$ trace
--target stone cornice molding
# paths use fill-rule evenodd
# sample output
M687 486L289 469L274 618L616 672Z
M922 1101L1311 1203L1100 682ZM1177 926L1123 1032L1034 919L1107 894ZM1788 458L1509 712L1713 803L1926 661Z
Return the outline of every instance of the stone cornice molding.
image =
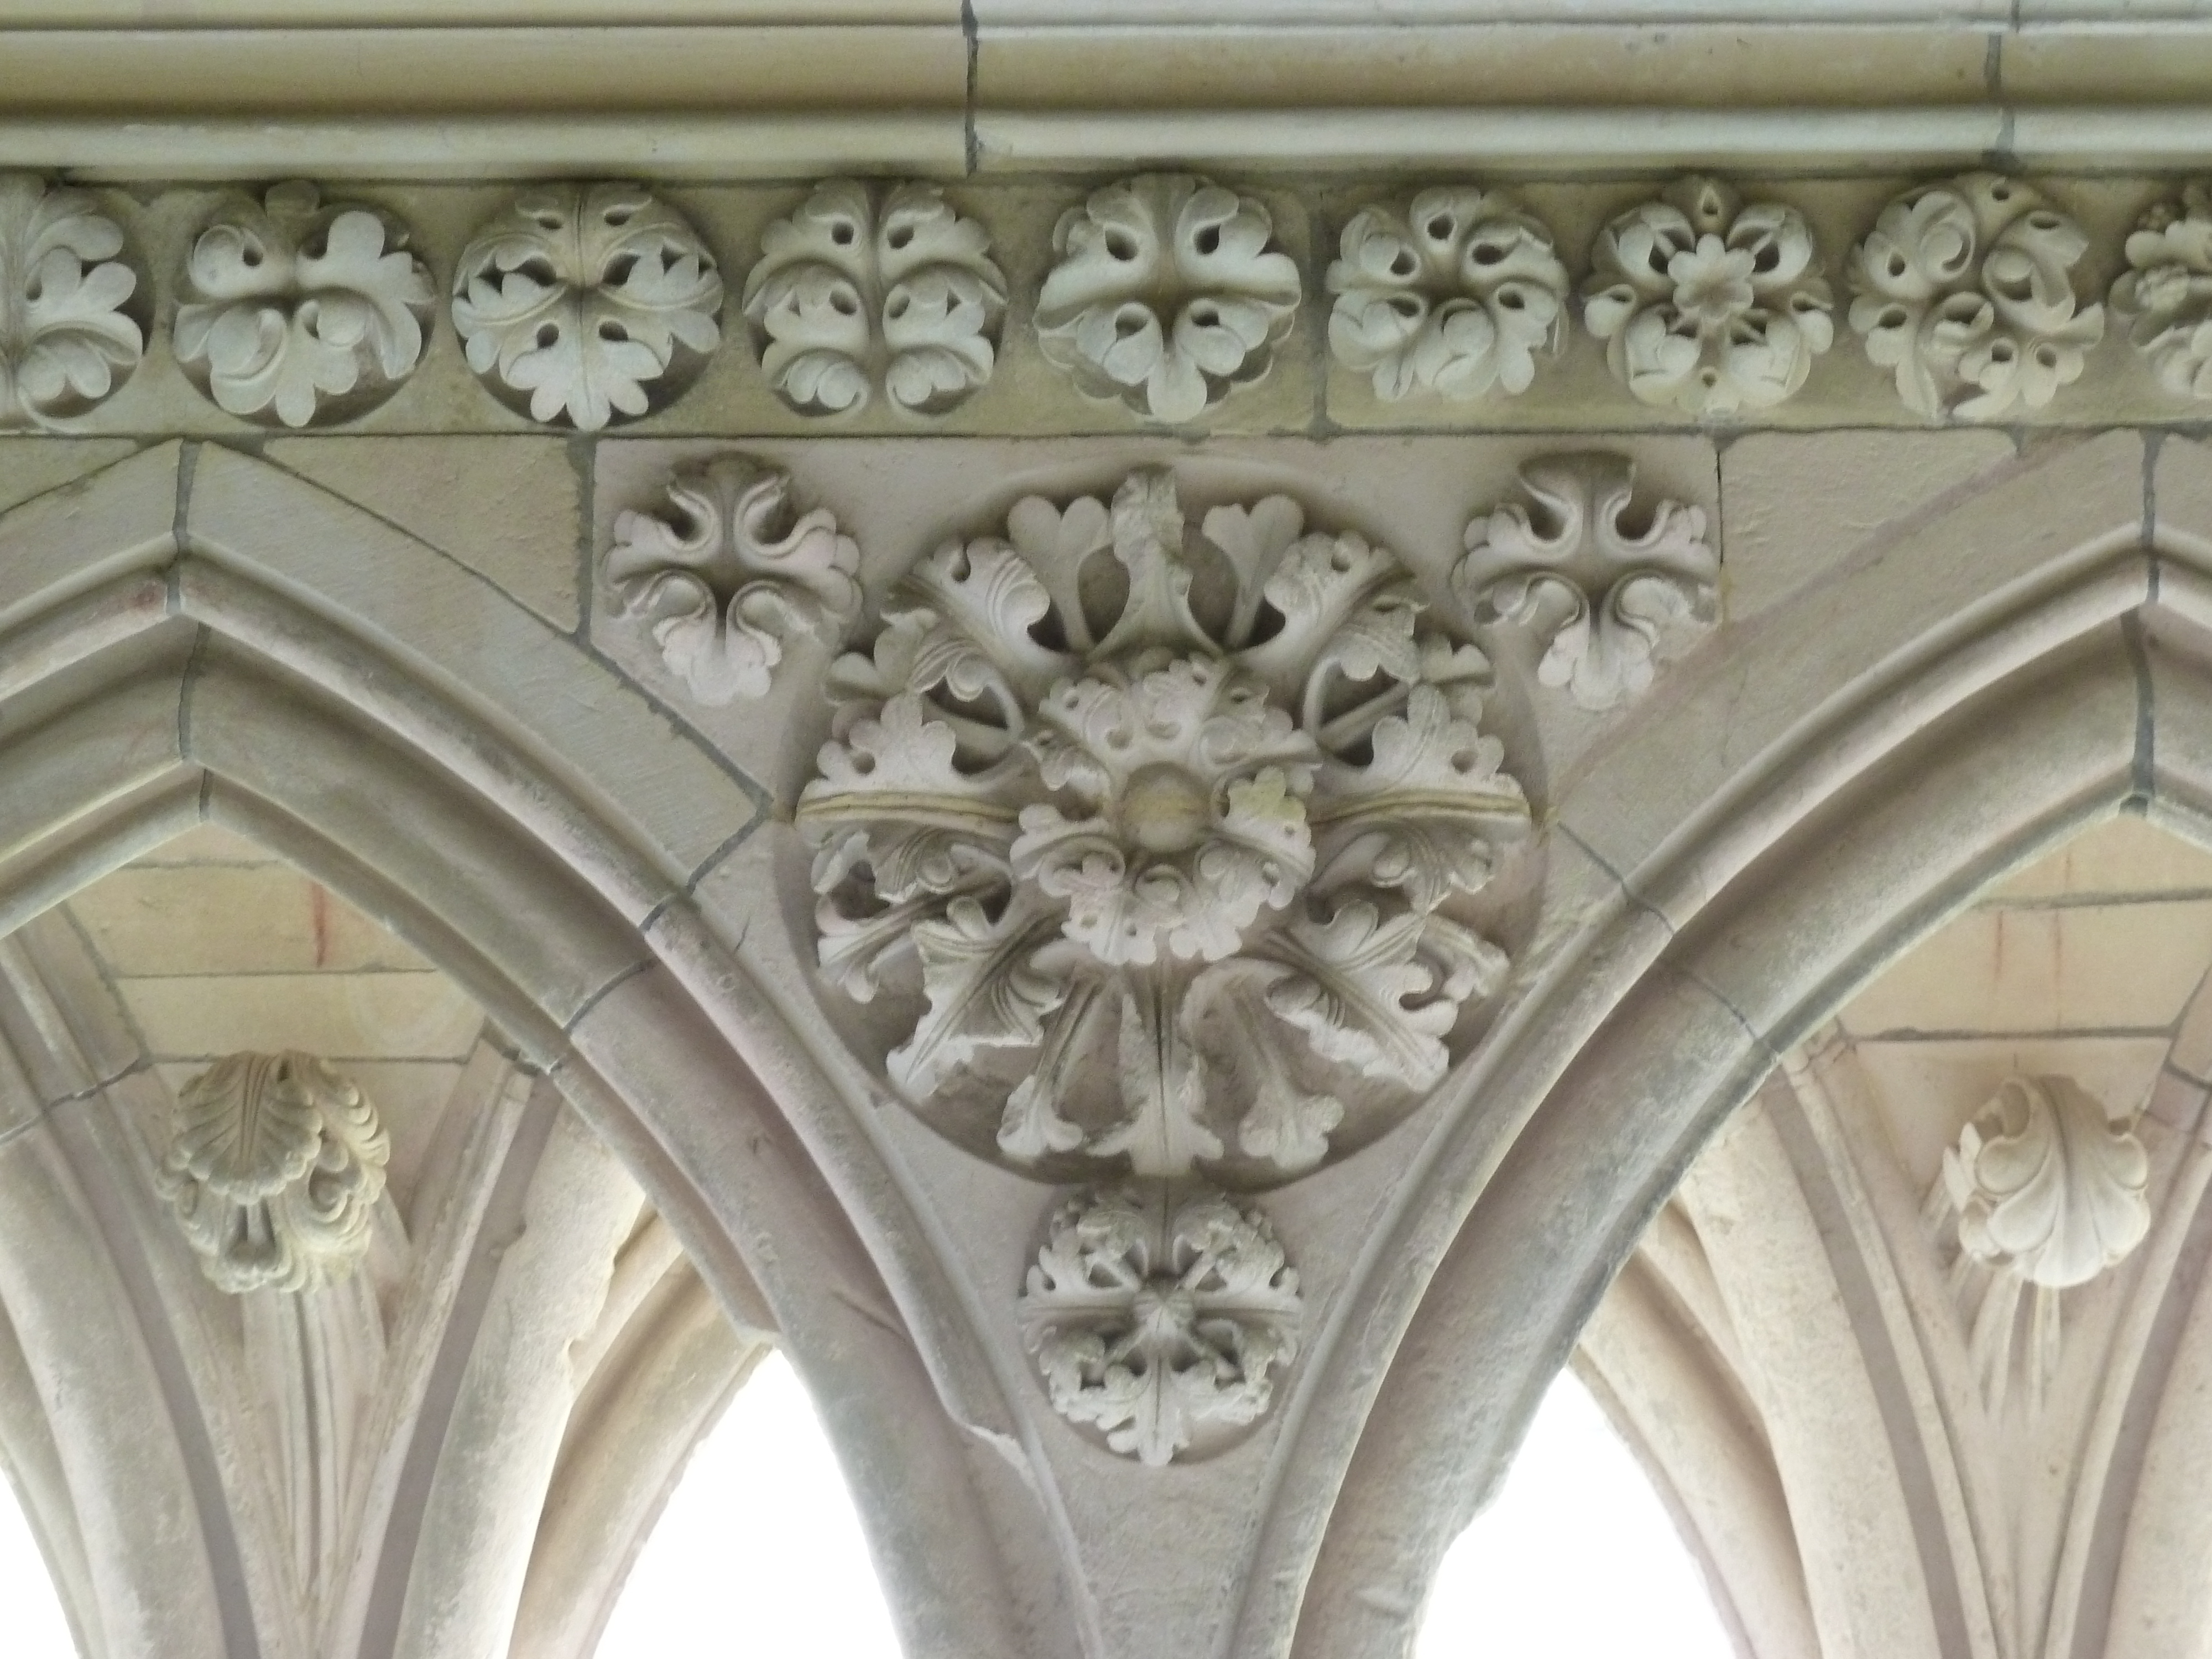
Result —
M2212 12L2182 0L2122 9L1999 4L1991 0L1822 0L1801 7L1732 0L1677 8L1622 0L1560 18L1531 1L1400 0L1385 6L1282 0L1226 24L1165 0L1060 9L1033 0L836 0L825 7L673 0L631 11L569 0L529 7L527 21L481 0L449 9L401 0L331 7L306 28L271 0L219 0L157 22L111 0L47 0L13 9L0 48L0 165L118 173L157 154L175 177L245 178L306 170L332 177L540 176L548 169L725 179L886 167L932 177L1158 161L1274 168L1407 161L1571 173L1721 165L1957 165L1993 155L2033 166L2142 165L2200 155L2212 139L2212 106L2200 95L2212 54Z

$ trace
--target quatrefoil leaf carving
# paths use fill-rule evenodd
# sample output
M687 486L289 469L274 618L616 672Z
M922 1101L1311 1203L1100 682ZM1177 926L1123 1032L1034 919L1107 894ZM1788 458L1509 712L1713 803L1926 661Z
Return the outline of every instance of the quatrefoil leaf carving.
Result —
M1596 453L1543 458L1523 467L1521 479L1535 507L1509 502L1473 520L1465 533L1468 551L1454 574L1480 622L1534 629L1545 646L1537 670L1540 684L1565 689L1577 705L1594 713L1611 709L1643 694L1653 682L1656 654L1668 633L1708 629L1717 616L1718 555L1706 538L1703 509L1666 500L1656 504L1640 532L1627 527L1634 494L1635 466L1624 457Z
M719 343L723 287L714 259L688 221L640 185L601 183L545 186L520 193L506 216L480 233L463 251L454 275L453 315L471 367L487 384L545 424L565 419L580 431L599 430L617 416L637 418L672 397Z
M1180 1190L1148 1182L1071 1198L1056 1210L1018 1304L1018 1317L1056 1410L1071 1421L1102 1431L1109 1449L1156 1468L1194 1448L1208 1449L1264 1414L1272 1401L1274 1373L1297 1358L1304 1308L1297 1279L1264 1215L1211 1189Z
M1331 349L1339 363L1370 375L1376 398L1391 403L1418 393L1463 400L1525 392L1534 380L1539 353L1556 354L1561 345L1568 278L1547 228L1503 194L1469 187L1438 187L1419 192L1403 210L1382 204L1363 208L1346 223L1326 283L1335 297L1328 328Z
M194 242L185 269L189 300L177 310L174 340L179 361L219 406L232 414L295 428L359 414L385 399L413 372L421 358L435 295L428 267L408 249L408 231L390 216L356 204L323 204L314 185L297 181L274 185L259 203L244 196L227 203Z
M2090 246L2081 226L2025 182L1990 173L1974 173L1911 189L1891 201L1852 256L1848 278L1855 295L1849 318L1875 364L1893 368L1897 390L1909 409L1928 418L1995 419L2019 406L2039 410L2083 372L2087 351L2104 337L2103 305L2082 305L2074 274Z
M988 256L988 237L981 224L957 212L933 184L907 183L875 190L854 180L836 180L819 186L797 212L772 224L763 236L763 256L748 276L744 299L765 372L781 398L801 412L823 414L858 410L880 389L896 408L910 414L939 415L956 406L988 382L1007 296L1004 275Z
M173 1139L161 1164L161 1184L209 1279L227 1292L311 1290L350 1275L369 1247L375 1206L384 1189L390 1142L373 1104L356 1085L314 1055L288 1052L229 1055L185 1086L176 1098Z
M824 508L799 514L792 504L790 475L738 454L722 454L678 469L666 488L672 518L627 510L617 516L605 570L628 616L645 622L666 665L702 703L716 707L763 696L793 636L831 635L850 622L860 605L858 546Z
M123 258L124 232L88 193L51 188L33 175L0 173L0 429L51 428L87 412L112 394L139 364L145 343L139 324L124 310L137 288L136 273Z
M1815 357L1833 343L1832 293L1822 276L1814 234L1800 212L1778 202L1745 204L1735 189L1715 179L1692 176L1614 217L1598 235L1585 291L1585 325L1606 344L1608 368L1639 401L1701 416L1775 407L1803 386Z
M2212 191L2203 181L2185 185L2179 202L2162 201L2148 210L2124 245L2129 270L2116 280L2110 297L2114 310L2130 321L2130 343L2148 361L2160 385L2175 394L2196 399L2212 398Z
M1273 218L1264 204L1192 174L1146 174L1107 186L1062 216L1053 235L1057 261L1045 280L1035 316L1042 349L1086 397L1121 402L1136 413L1164 422L1188 422L1270 370L1275 349L1294 326L1303 287L1297 263L1276 246Z
M1169 472L1139 471L1106 501L1025 499L1009 514L1006 535L948 543L896 587L871 650L842 658L831 677L842 703L796 818L814 846L820 963L842 992L866 1002L902 984L913 1023L884 1063L905 1098L974 1148L1043 1173L1121 1160L1139 1176L1179 1176L1208 1166L1261 1182L1313 1166L1355 1115L1372 1133L1443 1078L1462 1009L1498 988L1507 961L1462 910L1528 822L1526 801L1480 721L1487 659L1425 621L1426 601L1396 556L1355 533L1307 532L1303 509L1285 495L1215 507L1191 523Z

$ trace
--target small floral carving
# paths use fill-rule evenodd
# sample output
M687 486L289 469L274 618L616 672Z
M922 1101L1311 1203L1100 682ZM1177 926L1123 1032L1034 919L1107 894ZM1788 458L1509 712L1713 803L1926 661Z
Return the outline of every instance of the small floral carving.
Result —
M685 219L639 185L549 185L521 193L504 218L483 230L463 252L456 270L453 313L471 369L517 401L526 399L531 418L547 424L564 417L580 430L598 430L616 416L640 416L669 395L719 343L722 283L713 256Z
M1120 400L1137 413L1170 422L1192 420L1239 386L1261 379L1272 367L1273 350L1293 327L1303 287L1296 262L1274 245L1273 220L1264 204L1191 174L1147 174L1103 188L1060 217L1053 237L1057 260L1042 289L1036 319L1042 350L1090 398Z
M1566 688L1578 707L1600 713L1640 696L1652 684L1655 653L1668 629L1710 627L1717 611L1718 556L1706 538L1704 510L1668 500L1656 503L1640 533L1626 527L1634 491L1635 466L1624 457L1595 453L1544 458L1522 468L1522 482L1537 507L1507 504L1471 521L1465 534L1468 552L1454 575L1480 621L1536 628L1546 647L1537 676L1546 686Z
M2212 399L2212 191L2202 181L2186 185L2179 203L2162 202L2152 206L2127 240L2124 250L2130 269L2118 278L2110 296L2114 310L2130 319L2130 341L2149 362L2161 386L2179 396Z
M1418 392L1462 400L1524 392L1534 380L1538 351L1558 352L1569 280L1547 227L1503 195L1471 188L1439 187L1419 192L1403 212L1382 204L1364 208L1346 224L1326 281L1335 298L1328 333L1336 361L1358 372L1370 373L1376 398L1394 402Z
M222 409L298 428L324 418L360 413L386 398L412 373L420 359L435 295L428 266L409 251L406 228L370 207L322 204L313 185L296 181L271 187L261 203L243 197L228 203L194 243L185 270L190 298L176 313L177 356Z
M2130 1127L2112 1119L2101 1103L2069 1079L2017 1077L2007 1079L1945 1152L1941 1179L1930 1197L1931 1218L1947 1213L1954 1218L1958 1249L1952 1287L1966 1303L1972 1321L1971 1353L1991 1410L2002 1411L2015 1364L2014 1351L2020 1299L2031 1291L2033 1301L2028 1374L2031 1409L2038 1409L2057 1369L2062 1341L2060 1293L2087 1284L2126 1259L2144 1239L2149 1228L2148 1153Z
M927 1005L887 1067L910 1099L973 1103L996 1122L996 1149L1016 1162L1125 1158L1139 1175L1176 1176L1241 1152L1264 1173L1310 1168L1349 1109L1395 1113L1442 1078L1460 1008L1500 982L1504 957L1446 907L1487 883L1496 848L1526 827L1528 805L1479 720L1487 663L1474 647L1422 625L1425 600L1395 556L1353 534L1305 533L1303 511L1284 496L1214 509L1189 525L1167 472L1140 471L1107 502L1022 501L1000 538L950 543L900 584L871 653L842 659L832 683L847 699L798 808L798 826L816 845L821 963L849 994L866 1001L906 968Z
M295 1292L336 1282L349 1275L368 1249L374 1208L383 1191L390 1145L373 1106L356 1086L313 1055L291 1053L232 1054L184 1088L176 1101L174 1138L162 1164L161 1184L209 1279L234 1295L264 1288Z
M122 258L124 234L88 193L48 187L35 176L0 173L0 429L49 427L86 412L109 396L141 361L144 343L140 325L122 310L137 287L136 274Z
M2089 246L2083 228L2023 182L1990 173L1974 173L1911 190L1890 202L1851 258L1851 320L1875 364L1894 368L1897 389L1909 409L1929 418L1994 419L2019 405L2039 410L2082 373L2086 352L2105 335L2104 307L2081 304L2072 274Z
M1297 1280L1263 1214L1207 1189L1178 1195L1164 1183L1145 1183L1078 1197L1058 1208L1018 1305L1026 1342L1036 1353L1054 1408L1072 1421L1101 1429L1110 1449L1158 1468L1200 1439L1255 1422L1270 1405L1274 1370L1291 1364L1298 1351L1302 1305Z
M1651 405L1672 404L1693 415L1722 414L1776 406L1802 386L1815 357L1833 343L1832 294L1820 273L1816 240L1796 209L1769 201L1746 205L1730 186L1711 178L1690 177L1613 218L1601 234L1592 252L1593 273L1585 288L1585 321L1592 334L1607 343L1608 367L1638 400Z
M725 454L679 469L667 486L673 520L631 510L617 515L605 571L628 615L646 622L665 663L702 703L717 706L764 695L792 635L830 633L849 622L859 609L858 547L825 509L798 514L791 504L791 476L738 454Z
M935 185L908 182L878 192L854 180L836 180L819 186L799 211L772 224L763 236L763 255L747 279L744 302L769 379L786 404L805 413L834 413L862 408L879 385L895 407L915 414L942 414L980 388L991 376L1006 294L1003 274L988 255L988 236L981 223L956 213Z

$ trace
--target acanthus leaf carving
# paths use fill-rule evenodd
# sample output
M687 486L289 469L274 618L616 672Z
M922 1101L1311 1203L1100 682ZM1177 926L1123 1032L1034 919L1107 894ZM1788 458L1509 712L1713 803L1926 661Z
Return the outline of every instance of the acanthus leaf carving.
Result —
M1213 508L1194 527L1165 471L1133 473L1109 502L1023 501L1008 514L1008 537L951 543L896 588L871 651L842 658L831 677L844 701L796 817L814 846L820 963L835 984L864 1002L902 981L915 1024L884 1062L896 1085L947 1130L1025 1169L1123 1160L1137 1174L1167 1177L1245 1159L1244 1176L1273 1180L1322 1160L1333 1133L1355 1109L1371 1130L1441 1077L1461 1010L1502 982L1504 956L1446 909L1487 885L1499 849L1527 830L1528 802L1479 722L1487 663L1472 645L1421 629L1425 602L1395 556L1354 534L1307 533L1303 511L1285 496ZM1110 553L1122 580L1093 580ZM1200 560L1222 578L1196 582Z
M123 258L124 232L88 193L49 187L35 175L0 173L0 429L47 428L87 411L107 398L139 364L145 348L141 325L123 310L137 289L137 274Z
M639 185L602 183L541 186L518 195L506 216L486 228L464 249L454 272L453 315L471 368L496 392L526 406L532 418L544 424L565 419L580 431L599 431L617 416L641 416L678 389L683 378L719 345L723 286L714 257L684 216Z
M1711 627L1717 605L1718 555L1706 538L1704 510L1668 500L1657 502L1640 534L1626 527L1634 495L1635 466L1624 457L1594 453L1544 458L1523 467L1522 480L1537 508L1506 504L1468 524L1468 552L1454 575L1480 621L1536 628L1545 646L1537 676L1544 685L1566 689L1578 707L1601 713L1640 696L1653 682L1656 653L1668 629Z
M799 514L792 504L790 475L732 453L678 468L666 488L674 520L633 510L618 514L604 568L628 616L645 621L665 664L702 703L715 706L764 695L793 636L839 631L860 609L859 550L824 508Z
M295 1292L339 1282L350 1274L368 1249L375 1206L383 1191L390 1144L374 1106L358 1087L313 1055L287 1052L229 1055L186 1085L176 1097L174 1133L161 1168L162 1188L210 1281L234 1295L264 1288Z
M191 300L179 307L174 325L177 356L218 405L230 413L296 428L364 411L390 395L416 369L435 296L428 266L409 250L406 228L372 208L351 204L323 204L313 185L296 181L272 186L259 203L244 196L229 202L194 241L185 271Z
M1265 204L1196 175L1145 174L1105 187L1060 218L1053 240L1057 259L1043 284L1035 314L1040 343L1048 359L1072 375L1079 392L1096 399L1121 401L1138 414L1169 422L1192 421L1237 387L1261 379L1272 367L1274 349L1291 332L1303 294L1298 265L1275 245L1273 218Z
M1178 1189L1165 1182L1144 1182L1083 1194L1058 1206L1018 1304L1019 1318L1056 1410L1071 1421L1101 1431L1111 1449L1156 1468L1194 1448L1201 1452L1262 1416L1272 1401L1275 1370L1293 1362L1299 1349L1303 1304L1297 1279L1264 1215L1211 1189Z
M2019 1301L2025 1292L2034 1298L2027 1370L2032 1409L2039 1407L2058 1365L2061 1332L2060 1293L2087 1285L2126 1259L2145 1238L2150 1224L2148 1152L2130 1125L2112 1119L2102 1103L2067 1077L2008 1078L1945 1151L1940 1179L1929 1194L1931 1219L1948 1219L1958 1251L1953 1267L1953 1288L1972 1315L1971 1353L1991 1411L2002 1411L2009 1388ZM1976 1267L1988 1271L1977 1300L1972 1294Z
M1822 276L1814 234L1797 210L1773 201L1745 204L1735 190L1717 179L1692 175L1612 219L1597 238L1585 291L1585 324L1605 345L1612 374L1643 404L1674 405L1694 416L1773 408L1802 387L1815 357L1833 343L1832 293Z
M1403 210L1380 204L1364 208L1346 223L1326 283L1334 299L1328 325L1329 345L1339 363L1370 375L1376 398L1392 403L1415 393L1432 393L1459 401L1526 391L1534 380L1539 352L1557 354L1563 341L1568 276L1547 228L1504 195L1470 187L1437 187L1417 193Z
M1874 230L1854 249L1848 276L1856 296L1849 316L1875 364L1893 368L1898 392L1910 410L1929 418L1995 419L2019 405L2039 410L2082 373L2087 350L2104 338L2103 305L2082 305L2074 274L2090 245L2083 228L2024 182L1991 173L1974 173L1908 190L1885 207Z
M2185 185L2179 202L2162 201L2148 210L2124 245L2129 270L2116 279L2110 298L2114 310L2130 320L2130 342L2148 361L2160 385L2172 393L2194 398L2212 398L2212 191L2201 180Z
M905 183L878 190L843 179L819 185L799 210L768 228L760 259L748 276L742 304L756 333L763 368L780 398L802 413L827 414L859 410L879 388L895 407L915 415L943 414L982 387L993 372L1007 294L1003 273L988 255L988 236L981 223L957 212L933 184Z

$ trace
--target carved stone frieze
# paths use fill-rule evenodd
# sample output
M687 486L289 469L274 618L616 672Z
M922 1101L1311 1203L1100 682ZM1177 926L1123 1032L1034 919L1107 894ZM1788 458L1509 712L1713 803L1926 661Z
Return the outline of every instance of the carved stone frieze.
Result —
M175 343L179 362L218 405L232 414L294 428L356 416L383 401L412 373L421 358L436 294L427 265L410 251L408 231L389 216L358 204L323 204L313 185L296 181L272 186L260 201L242 196L227 204L194 242L185 270L187 299L176 312Z
M798 211L773 223L764 234L763 256L747 277L743 301L764 370L780 398L802 413L830 414L859 410L880 389L894 406L911 414L939 414L965 399L991 378L1006 298L1005 277L988 255L989 236L979 222L956 212L933 184L908 183L883 187L842 179L820 185Z
M139 323L124 310L137 289L137 275L123 258L124 233L88 194L70 189L51 189L35 175L0 173L0 430L51 427L87 412L109 396L140 362L145 343Z
M999 536L947 544L896 587L871 652L842 658L832 674L842 705L796 819L814 846L820 963L847 995L914 1010L885 1065L904 1094L964 1143L1045 1173L1113 1158L1148 1176L1230 1166L1245 1181L1276 1180L1320 1162L1347 1117L1379 1127L1443 1077L1462 1009L1499 984L1506 960L1456 909L1489 879L1499 847L1526 829L1528 804L1480 720L1487 660L1426 620L1420 592L1396 556L1354 533L1308 532L1302 508L1280 495L1187 519L1170 473L1135 472L1111 498L1019 501Z
M716 706L765 695L790 639L797 634L830 634L851 621L860 605L858 547L823 508L799 514L792 504L790 474L738 454L722 454L679 468L666 487L672 517L626 510L617 516L604 568L626 615L646 624L664 661L702 703Z
M1264 1215L1216 1191L1145 1182L1075 1197L1057 1207L1018 1304L1018 1316L1056 1410L1069 1420L1100 1430L1110 1449L1158 1468L1194 1446L1205 1449L1264 1414L1272 1399L1274 1373L1297 1356L1303 1306L1297 1279Z
M235 1295L264 1288L295 1292L339 1281L349 1274L368 1249L374 1207L383 1191L390 1144L374 1107L359 1088L313 1055L289 1053L232 1054L185 1087L176 1098L173 1138L162 1165L162 1187L208 1277L218 1288Z
M1591 333L1607 344L1607 362L1615 378L1644 404L1674 405L1692 415L1723 414L1778 405L1803 386L1815 357L1833 343L1832 293L1823 278L1814 233L1800 211L1776 201L1744 204L1737 191L1716 179L1692 176L1613 218L1596 239L1584 295L1584 320Z
M1370 374L1376 396L1388 403L1421 392L1461 400L1524 392L1534 380L1538 353L1556 354L1562 342L1568 277L1547 227L1504 194L1448 185L1421 191L1402 209L1381 204L1363 208L1345 227L1326 284L1334 298L1328 330L1331 351L1346 368Z
M1060 218L1052 239L1055 260L1038 298L1035 319L1043 352L1087 397L1120 401L1140 415L1167 422L1188 421L1270 370L1275 349L1293 328L1303 291L1297 264L1275 243L1273 217L1264 204L1193 174L1143 174L1101 189Z
M580 431L599 430L618 416L635 418L665 403L719 343L723 286L714 257L687 220L640 185L599 183L542 186L525 191L463 250L454 276L453 315L471 367L489 386L544 424L565 420Z
M2129 270L2116 280L2110 297L2114 310L2130 321L2129 341L2148 361L2160 385L2172 392L2195 399L2212 398L2212 191L2201 180L2186 185L2179 201L2163 201L2148 210L2124 245Z
M2017 1077L2007 1079L1947 1148L1931 1209L1954 1229L1958 1250L1953 1283L1971 1316L1972 1358L1991 1410L2001 1410L2009 1389L2019 1303L2025 1291L2034 1300L2027 1370L2032 1402L2039 1403L2056 1370L2060 1352L2061 1293L2086 1285L2129 1257L2150 1228L2148 1152L2130 1127L2112 1119L2102 1103L2069 1078Z
M1849 316L1875 364L1893 368L1898 392L1910 409L1929 418L1995 419L2021 406L2039 410L2082 373L2086 351L2104 338L2103 305L2083 305L2076 273L2090 245L2082 227L2026 182L1981 172L1914 188L1893 200L1852 254L1848 277L1855 296Z
M1589 453L1542 458L1522 467L1522 481L1535 507L1508 503L1474 520L1466 529L1467 555L1454 573L1479 622L1534 629L1545 648L1536 671L1540 684L1566 690L1578 707L1605 712L1642 694L1652 684L1655 653L1667 632L1709 629L1717 616L1718 554L1707 539L1704 510L1666 499L1653 505L1641 530L1628 528L1634 494L1635 465L1624 456Z

